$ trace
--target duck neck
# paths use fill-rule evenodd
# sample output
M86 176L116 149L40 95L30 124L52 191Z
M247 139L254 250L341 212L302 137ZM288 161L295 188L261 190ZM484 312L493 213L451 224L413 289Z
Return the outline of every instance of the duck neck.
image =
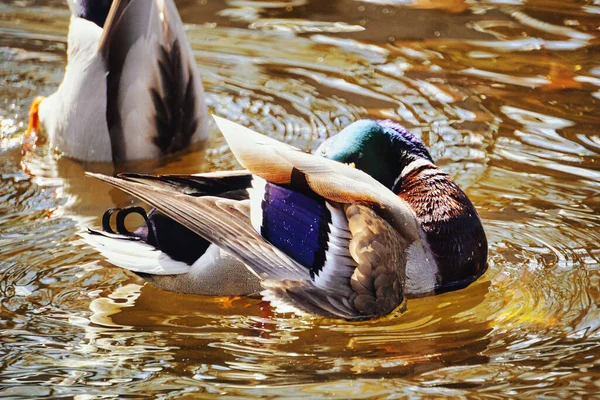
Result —
M371 156L372 161L366 171L385 186L395 192L398 185L406 171L423 161L427 162L431 165L431 162L412 153L396 142L393 138L389 138L390 143L380 147ZM381 153L381 147L386 148L387 152Z
M410 163L403 169L394 186L394 192L409 204L421 226L427 242L435 257L438 270L438 292L464 286L485 271L487 255L487 242L481 222L473 205L464 192L450 178L448 174L427 160L419 159Z
M393 191L411 206L426 232L435 224L444 223L454 215L460 215L464 212L474 212L474 207L462 190L451 180L448 174L426 159L419 158L409 164L404 168L394 184ZM434 209L436 213L435 219L432 213Z
M395 180L391 187L392 191L400 196L400 193L406 192L406 185L412 181L421 177L423 177L422 172L431 169L439 169L432 162L424 158L415 157L411 159L407 159L400 165L404 165L401 169L400 173Z
M387 185L392 191L397 192L404 177L412 171L427 165L435 167L432 159L428 151L420 141L410 135L406 131L404 134L398 133L398 129L405 129L394 125L394 128L387 127L386 132L394 132L388 136L389 143L388 147L389 151L386 158L390 161L390 171L393 171L392 181ZM384 127L386 121L383 121Z

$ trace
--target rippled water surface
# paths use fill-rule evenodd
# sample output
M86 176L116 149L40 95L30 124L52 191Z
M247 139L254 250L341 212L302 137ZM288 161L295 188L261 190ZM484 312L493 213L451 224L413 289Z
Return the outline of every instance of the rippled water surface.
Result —
M0 377L0 397L81 397L271 396L320 398L429 396L511 396L588 397L600 392L600 164L600 30L600 3L596 0L567 1L317 0L248 1L177 0L204 82L210 111L307 150L354 120L365 117L396 119L412 129L431 148L433 157L465 188L484 221L490 244L489 271L469 288L431 298L409 300L407 311L375 322L353 323L273 313L268 304L256 299L199 297L162 292L129 273L111 266L77 237L83 226L99 225L99 214L107 207L131 203L131 198L83 176L85 169L113 173L112 166L79 164L62 157L48 146L39 147L34 155L20 155L30 101L37 95L53 93L63 74L69 11L59 0L4 0L0 6ZM156 163L118 167L158 172L196 172L237 167L214 125L208 149Z

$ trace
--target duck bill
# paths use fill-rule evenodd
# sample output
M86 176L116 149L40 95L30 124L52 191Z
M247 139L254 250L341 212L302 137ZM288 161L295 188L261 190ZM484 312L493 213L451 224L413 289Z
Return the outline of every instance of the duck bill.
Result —
M28 149L30 149L34 147L37 141L40 128L39 108L41 103L45 97L43 96L37 96L33 101L30 108L29 113L29 119L28 126L23 142L24 146Z

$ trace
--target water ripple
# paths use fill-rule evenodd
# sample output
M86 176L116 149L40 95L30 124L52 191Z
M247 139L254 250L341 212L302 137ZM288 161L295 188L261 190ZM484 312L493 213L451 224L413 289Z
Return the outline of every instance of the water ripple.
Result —
M551 0L524 3L519 1L454 2L373 0L329 2L301 0L272 1L178 2L204 81L210 111L307 150L359 118L392 118L405 124L428 145L435 160L465 188L481 215L490 243L489 269L483 277L466 289L430 298L408 300L399 311L381 320L355 323L276 313L260 299L208 298L163 292L110 265L77 238L82 226L96 225L104 208L132 204L132 199L82 176L88 167L110 173L133 167L148 172L192 172L237 167L214 125L208 148L154 163L113 167L84 165L68 160L46 145L24 157L19 153L29 104L34 95L51 93L62 79L68 12L61 1L12 1L2 5L0 49L0 303L0 396L17 397L153 396L161 398L184 396L327 398L486 396L493 397L584 397L596 393L600 330L600 205L598 83L599 65L591 56L597 43L597 18L594 6Z

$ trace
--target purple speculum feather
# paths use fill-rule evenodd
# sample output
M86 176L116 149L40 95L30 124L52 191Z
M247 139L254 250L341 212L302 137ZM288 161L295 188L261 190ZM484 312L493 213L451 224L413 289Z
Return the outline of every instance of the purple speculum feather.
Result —
M319 271L324 263L325 252L327 248L327 244L329 229L328 225L331 220L331 215L325 204L325 201L291 189L276 185L267 183L265 187L265 194L262 203L262 220L261 235L279 249L296 261L311 271L311 275Z

